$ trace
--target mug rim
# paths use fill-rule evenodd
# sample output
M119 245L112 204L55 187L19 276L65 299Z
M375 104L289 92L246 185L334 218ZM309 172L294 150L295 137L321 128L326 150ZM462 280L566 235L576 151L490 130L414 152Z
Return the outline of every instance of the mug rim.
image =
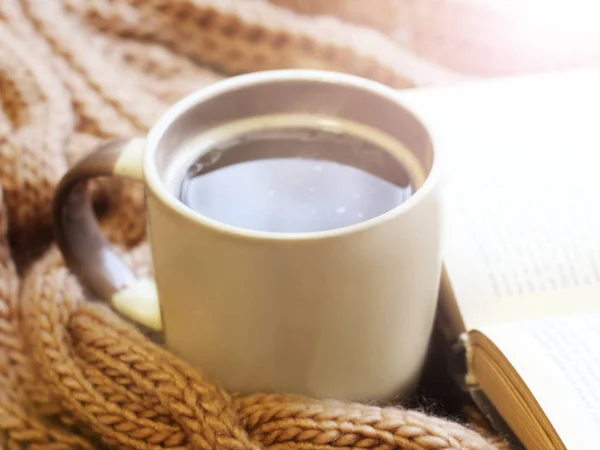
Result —
M396 90L381 83L355 75L340 72L312 69L280 69L253 72L229 77L215 82L190 93L171 105L151 128L147 135L143 153L143 170L145 183L162 203L174 213L200 225L210 228L214 231L237 237L284 241L314 240L342 236L366 230L405 214L411 210L424 199L439 181L441 175L440 156L424 120L412 109L401 101ZM206 216L183 204L165 185L158 172L155 155L160 141L168 129L172 125L194 106L230 91L245 87L284 81L312 81L330 83L340 83L366 91L392 101L415 119L424 132L431 146L432 158L431 167L422 185L405 201L393 208L370 219L346 226L327 230L303 232L274 232L249 229L224 223Z

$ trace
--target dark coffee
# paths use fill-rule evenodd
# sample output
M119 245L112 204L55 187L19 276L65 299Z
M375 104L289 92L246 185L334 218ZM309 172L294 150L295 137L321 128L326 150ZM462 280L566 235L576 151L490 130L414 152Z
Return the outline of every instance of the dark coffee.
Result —
M368 220L384 213L403 203L412 195L413 189L409 175L399 160L388 151L360 138L326 130L287 129L256 132L222 142L207 151L191 165L180 185L179 198L182 202L204 216L236 227L269 232L313 232L340 228Z

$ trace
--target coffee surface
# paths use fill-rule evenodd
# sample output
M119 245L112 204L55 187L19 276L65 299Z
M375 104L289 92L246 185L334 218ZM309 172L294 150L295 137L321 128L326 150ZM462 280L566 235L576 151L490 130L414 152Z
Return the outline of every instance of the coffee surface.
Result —
M186 205L204 216L226 224L251 230L271 232L314 232L346 227L381 215L406 201L413 193L410 178L399 161L390 156L386 150L374 146L360 139L323 131L307 130L280 131L269 133L262 133L222 143L205 153L189 167L180 185L179 198Z

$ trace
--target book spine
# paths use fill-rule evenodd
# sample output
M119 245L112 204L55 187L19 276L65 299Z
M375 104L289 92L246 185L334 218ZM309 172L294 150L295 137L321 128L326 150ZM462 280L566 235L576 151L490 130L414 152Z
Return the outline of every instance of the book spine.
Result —
M453 376L461 389L470 397L475 405L481 412L491 425L509 444L511 449L520 450L525 450L525 448L513 432L479 384L476 374L472 371L472 348L469 342L468 333L463 333L458 340L452 347L450 354L451 361L450 364L451 369L456 371Z

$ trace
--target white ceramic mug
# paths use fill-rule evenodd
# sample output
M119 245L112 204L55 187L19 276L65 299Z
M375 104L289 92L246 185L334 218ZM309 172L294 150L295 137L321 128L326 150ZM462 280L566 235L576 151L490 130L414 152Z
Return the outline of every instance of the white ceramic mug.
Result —
M220 81L183 98L163 115L146 137L108 141L74 167L63 177L57 192L54 208L57 241L70 268L94 294L112 303L118 311L151 328L163 330L167 347L218 380L225 388L238 392L291 392L342 399L383 400L409 392L414 387L423 365L434 320L441 270L440 163L425 125L398 100L395 90L365 79L338 73L308 70L284 70L248 74ZM168 173L193 142L221 125L266 116L293 115L297 113L327 117L355 124L354 130L366 130L409 165L423 176L415 193L401 205L375 218L339 229L305 233L273 233L241 229L207 218L182 204L169 186ZM84 186L89 178L110 175L128 177L145 184L151 246L156 280L137 280L126 265L109 249L99 231Z

